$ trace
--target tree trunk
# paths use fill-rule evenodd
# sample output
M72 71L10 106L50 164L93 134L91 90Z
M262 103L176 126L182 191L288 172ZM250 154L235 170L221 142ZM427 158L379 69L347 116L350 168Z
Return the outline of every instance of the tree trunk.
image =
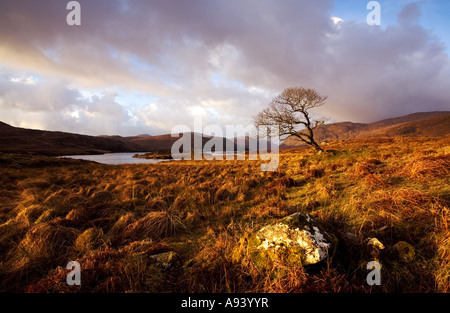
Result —
M312 145L316 150L320 152L324 152L323 148L313 140L311 140Z

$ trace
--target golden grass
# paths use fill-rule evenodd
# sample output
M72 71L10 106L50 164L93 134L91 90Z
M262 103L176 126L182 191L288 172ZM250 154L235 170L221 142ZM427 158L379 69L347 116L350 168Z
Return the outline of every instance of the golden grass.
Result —
M178 224L181 223L178 217L173 216L166 211L154 211L150 212L140 219L129 225L124 229L124 237L132 241L147 239L159 239L174 235L176 231Z
M125 292L436 292L449 292L450 258L449 206L450 202L450 139L379 138L367 140L352 140L329 143L326 152L318 154L302 149L281 152L278 172L260 173L259 161L182 161L145 165L129 165L111 166L75 161L60 165L58 160L46 160L44 167L38 165L41 157L8 155L3 160L16 160L0 169L0 291L59 292ZM262 270L256 268L245 253L245 238L265 224L296 212L308 212L331 228L340 241L335 256L317 269L284 267ZM382 286L367 287L365 265L372 258L365 245L367 238L377 237L386 247L377 258L383 265ZM177 271L165 272L155 265L152 254L175 250L180 256L183 264ZM84 283L79 287L70 287L65 282L67 272L65 265L72 260L80 261ZM409 244L414 248L414 258L408 264L399 260L394 248L399 241ZM21 162L28 165L18 169L12 165Z
M74 243L74 246L76 250L82 253L88 252L88 251L97 249L98 248L105 242L105 237L102 229L97 228L93 227L95 228L90 228L86 230L77 237Z
M59 220L55 220L48 223L42 223L31 228L20 241L17 246L13 248L9 266L13 271L20 270L29 267L36 268L47 264L53 264L59 260L62 260L61 256L63 256L73 244L76 237L76 231L74 230L59 224Z
M412 178L425 179L429 178L444 177L450 177L450 154L443 154L445 155L419 157L414 160L405 166L405 174Z

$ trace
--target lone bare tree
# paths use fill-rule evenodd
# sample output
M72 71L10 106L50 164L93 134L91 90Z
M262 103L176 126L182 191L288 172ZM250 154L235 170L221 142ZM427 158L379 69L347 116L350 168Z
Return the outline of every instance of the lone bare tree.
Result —
M315 89L297 88L287 88L278 96L274 98L268 107L256 115L253 120L256 127L266 127L275 125L279 127L279 136L291 135L311 146L318 151L324 151L314 139L314 130L319 126L324 124L324 120L318 120L310 118L310 110L316 107L322 106L327 100L327 96L322 96ZM304 126L304 130L298 128Z

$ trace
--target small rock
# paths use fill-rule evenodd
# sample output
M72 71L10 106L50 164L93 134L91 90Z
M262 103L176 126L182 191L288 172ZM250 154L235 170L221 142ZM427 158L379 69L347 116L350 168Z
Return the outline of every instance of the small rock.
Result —
M381 250L385 248L383 244L376 238L369 238L368 241L367 246Z
M273 224L263 227L249 238L249 246L250 258L257 267L264 268L270 268L275 263L280 262L288 266L298 266L315 264L327 258L330 252L334 250L337 244L337 240L335 236L331 235L324 230L322 225L309 214L301 213L296 213L284 218Z
M381 250L385 249L384 245L376 238L369 238L368 237L366 246L367 248L367 254L371 255L372 258L377 259L379 257Z
M415 256L415 251L414 247L410 244L406 242L402 241L400 241L393 246L393 249L396 254L398 261L402 263L411 263L413 260Z
M169 270L175 268L181 264L181 258L177 253L173 251L169 251L169 252L162 253L150 256L150 259L153 259L160 268L164 270Z

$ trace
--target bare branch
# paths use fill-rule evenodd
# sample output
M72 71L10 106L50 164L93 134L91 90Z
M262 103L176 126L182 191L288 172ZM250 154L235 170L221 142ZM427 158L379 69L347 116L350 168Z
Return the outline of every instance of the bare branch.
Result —
M327 96L323 96L313 89L299 88L286 88L279 96L274 98L268 107L256 115L253 120L256 127L277 125L280 129L280 136L291 135L312 146L317 150L323 151L314 139L314 135L313 131L319 126L324 124L324 120L312 120L309 115L309 111L316 107L322 106L327 101ZM301 131L297 127L302 125L305 129Z

